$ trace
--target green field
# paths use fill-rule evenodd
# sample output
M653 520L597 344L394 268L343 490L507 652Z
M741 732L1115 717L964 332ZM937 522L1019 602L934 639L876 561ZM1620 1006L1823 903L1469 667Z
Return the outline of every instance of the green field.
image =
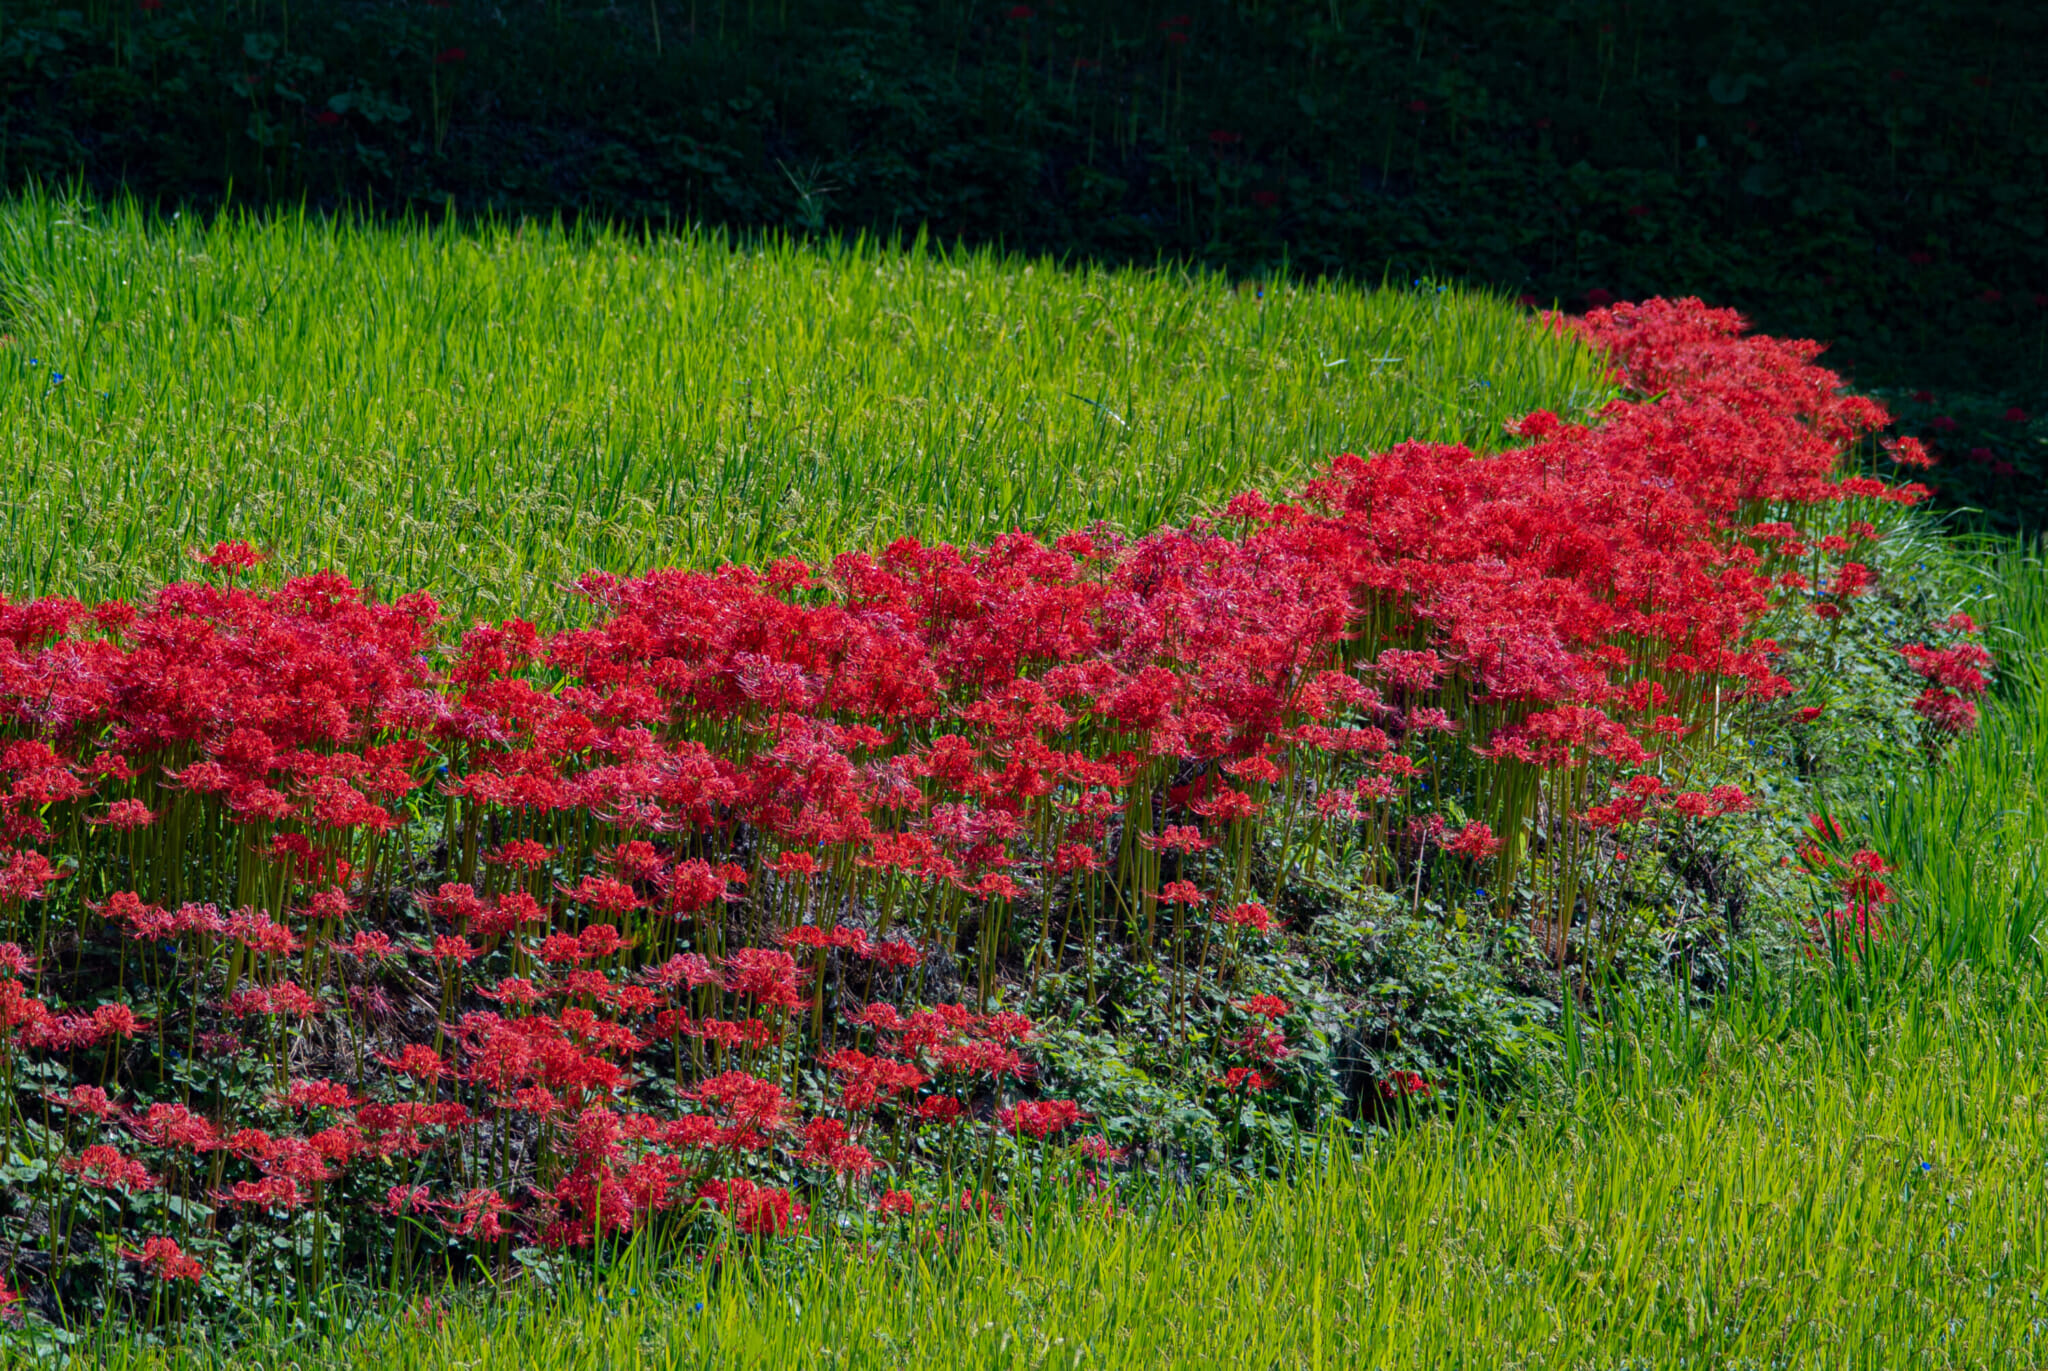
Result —
M1433 288L1370 292L1028 263L980 254L500 227L395 229L297 218L170 223L40 197L0 207L0 411L6 421L4 593L128 594L190 571L187 549L220 538L250 538L292 571L332 565L384 591L428 587L465 612L559 614L556 589L582 571L833 554L911 534L933 540L1186 518L1244 486L1285 487L1331 453L1419 437L1492 443L1506 418L1540 407L1580 414L1608 394L1591 355L1542 334L1502 300ZM1502 1113L1425 1117L1285 1182L1207 1198L1133 1191L1122 1213L1079 1218L1070 1194L919 1251L849 1230L696 1271L644 1272L627 1251L593 1286L458 1297L451 1309L350 1310L343 1340L278 1308L253 1309L234 1349L152 1346L111 1325L67 1348L75 1366L708 1367L1879 1367L2039 1365L2048 1360L2048 1126L2036 1078L2048 1041L2048 998L2038 954L2048 817L2036 774L2048 733L2048 576L2038 564L1983 554L2000 587L1993 646L2006 666L1983 727L1932 780L1905 783L1845 819L1894 859L1902 902L1888 938L1824 969L1750 979L1708 1009L1613 1001L1569 1035L1568 1066Z
M1246 487L1283 488L1340 450L1372 451L1409 437L1493 445L1504 420L1535 408L1580 411L1607 395L1591 355L1542 335L1504 299L1432 287L1377 291L1158 272L1080 270L917 244L906 251L495 225L474 230L374 227L302 217L154 223L141 213L35 197L0 207L0 538L0 582L10 594L122 595L191 571L190 546L245 537L294 572L332 566L390 593L425 586L464 611L550 613L558 587L588 570L829 556L910 535L935 542L1108 523L1135 530L1190 516Z

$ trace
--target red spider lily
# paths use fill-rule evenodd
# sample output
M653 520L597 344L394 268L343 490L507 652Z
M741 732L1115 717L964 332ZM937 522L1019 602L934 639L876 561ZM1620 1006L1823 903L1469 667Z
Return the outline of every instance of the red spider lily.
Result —
M145 827L154 822L156 816L142 801L130 798L112 802L104 814L92 817L89 822L126 832Z
M79 1157L62 1159L62 1169L79 1177L85 1184L105 1189L117 1189L131 1193L155 1189L159 1181L138 1161L124 1156L115 1148L104 1144L88 1147Z
M920 1102L915 1114L921 1123L943 1125L957 1122L968 1116L966 1106L961 1100L948 1096L932 1096Z
M697 1091L695 1097L712 1106L728 1121L730 1129L728 1139L733 1146L751 1149L764 1145L766 1134L779 1131L788 1126L793 1105L779 1086L739 1071L730 1071L707 1080Z
M915 1090L928 1080L926 1074L911 1064L868 1055L853 1049L842 1049L823 1058L828 1070L843 1078L841 1102L852 1113L865 1113L892 1099Z
M5 865L0 867L0 902L21 903L46 898L51 885L64 878L66 873L51 865L42 854L33 852L5 854Z
M640 908L644 903L628 883L613 877L586 876L574 890L563 892L573 899L590 906L603 914L616 917Z
M92 1022L100 1037L130 1037L145 1031L149 1026L136 1015L129 1005L115 1003L99 1005L92 1013Z
M1236 1039L1225 1039L1226 1045L1256 1060L1271 1063L1284 1061L1293 1055L1293 1049L1288 1046L1283 1033L1279 1031L1254 1027Z
M46 1098L64 1108L107 1122L120 1116L124 1111L102 1088L91 1086L75 1086L65 1095L49 1094Z
M1215 843L1202 837L1198 829L1187 826L1167 825L1160 835L1140 834L1140 842L1147 847L1189 853L1198 853L1212 848Z
M1273 925L1272 917L1264 906L1255 902L1243 902L1221 913L1216 917L1225 925L1248 928L1261 934L1269 932Z
M448 1069L446 1061L431 1048L416 1044L409 1044L402 1048L397 1057L378 1056L377 1060L386 1067L419 1080L432 1082L439 1079Z
M1269 994L1263 994L1246 1001L1236 1003L1235 1007L1244 1012L1268 1019L1278 1019L1284 1017L1291 1012L1291 1008L1286 1000Z
M999 1124L1006 1132L1023 1133L1040 1140L1074 1125L1087 1117L1072 1100L1027 1101L997 1112Z
M923 961L923 953L915 943L906 939L890 939L879 942L856 944L853 950L879 966L900 970L913 969Z
M885 1218L910 1218L916 1211L916 1201L910 1192L903 1190L887 1190L875 1201L874 1212L879 1216Z
M549 850L544 846L527 838L508 842L486 853L485 860L491 864L511 867L523 870L536 870L548 864L550 857Z
M1389 1099L1405 1097L1428 1096L1434 1092L1434 1087L1416 1071L1395 1071L1379 1085L1382 1095Z
M1076 1150L1101 1166L1123 1160L1126 1154L1124 1150L1113 1147L1105 1137L1098 1135L1083 1140L1076 1145Z
M300 1188L296 1180L288 1177L270 1176L258 1181L243 1181L215 1195L216 1202L224 1205L231 1204L277 1212L293 1212L305 1205L309 1198Z
M510 1210L510 1203L500 1194L489 1189L471 1188L455 1200L442 1206L456 1214L455 1218L443 1221L443 1227L456 1236L473 1238L486 1242L495 1242L509 1231L499 1217Z
M1458 834L1445 845L1445 851L1477 860L1491 857L1499 848L1500 844L1488 824L1481 822L1473 822L1461 829Z
M1256 1068L1241 1066L1228 1069L1220 1079L1226 1091L1260 1092L1271 1088L1273 1081Z
M745 948L734 953L723 960L723 986L731 993L752 998L764 1009L795 1009L804 1001L798 984L804 973L787 953L758 948Z
M1941 734L1956 736L1968 733L1975 728L1978 718L1977 706L1972 702L1956 694L1929 686L1913 701L1912 708Z
M155 1268L158 1280L164 1282L181 1281L198 1282L205 1275L205 1268L199 1260L184 1253L177 1242L168 1236L153 1236L146 1239L140 1252L125 1248L119 1249L122 1257Z
M350 943L340 946L340 950L356 958L367 960L377 960L397 956L398 948L390 937L380 931L357 931Z
M842 1176L859 1176L868 1174L879 1166L879 1162L868 1149L847 1141L847 1126L835 1120L817 1119L805 1127L805 1146L798 1159L807 1164L828 1168Z
M460 967L482 955L482 949L471 944L464 938L445 935L435 936L431 946L422 950L423 954L436 961L455 967Z
M434 1206L429 1186L396 1184L387 1190L384 1202L370 1206L381 1214L394 1218L417 1213L425 1213Z
M808 1211L785 1190L758 1185L744 1178L709 1182L700 1189L700 1197L715 1205L726 1214L737 1231L752 1235L778 1235L802 1226L808 1220Z
M144 1115L129 1120L129 1127L144 1141L158 1147L198 1152L213 1150L220 1142L219 1130L208 1120L181 1104L157 1103L149 1106Z
M215 544L209 552L194 555L206 565L231 574L250 569L262 563L267 558L245 541L224 541Z
M358 1107L361 1102L344 1083L322 1079L301 1079L291 1081L283 1101L286 1106L296 1111L307 1111L318 1108L349 1110Z
M1967 695L1981 694L1989 683L1985 673L1992 661L1989 653L1975 644L1964 643L1945 649L1934 649L1924 645L1910 645L1900 650L1919 675L1934 684Z

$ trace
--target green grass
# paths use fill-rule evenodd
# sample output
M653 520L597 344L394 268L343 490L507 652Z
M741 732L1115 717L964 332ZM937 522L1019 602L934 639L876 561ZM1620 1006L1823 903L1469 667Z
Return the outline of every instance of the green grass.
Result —
M382 1320L346 1347L275 1343L237 1365L273 1367L342 1364L439 1371L502 1365L539 1368L882 1367L1066 1368L1949 1367L2041 1364L2040 1291L2048 1276L2048 1124L2037 1080L2048 1009L2033 998L1888 1019L1871 1045L1795 1035L1785 1042L1723 1030L1696 1080L1655 1059L1635 1084L1593 1078L1571 1103L1491 1126L1436 1122L1340 1162L1326 1174L1231 1202L1106 1222L1053 1221L908 1265L866 1257L846 1243L796 1271L684 1275L650 1297L643 1275L621 1270L606 1286L459 1307L442 1326ZM88 1354L109 1371L205 1364L202 1358L160 1360L119 1341Z
M2048 581L2038 562L2014 549L1990 547L1981 557L1990 618L1986 642L1998 659L1998 679L1976 735L1921 784L1890 786L1854 821L1898 869L1892 880L1902 893L1901 936L1889 950L1911 968L1942 972L1959 964L2006 973L2035 974L2043 969L2040 934L2048 925L2048 788L2041 771L2048 752L2048 672Z
M911 535L928 540L978 540L1014 528L1055 533L1101 520L1133 531L1192 515L1245 487L1284 488L1333 454L1422 437L1492 446L1504 420L1535 408L1578 411L1607 395L1591 354L1545 335L1504 299L1459 291L1254 285L1172 271L1073 270L984 253L766 241L741 245L698 233L647 236L526 226L382 227L303 216L157 221L138 211L33 195L0 208L0 583L8 594L121 595L190 571L187 548L227 537L257 541L291 571L330 565L386 591L428 587L465 611L549 613L559 586L586 570L830 556Z

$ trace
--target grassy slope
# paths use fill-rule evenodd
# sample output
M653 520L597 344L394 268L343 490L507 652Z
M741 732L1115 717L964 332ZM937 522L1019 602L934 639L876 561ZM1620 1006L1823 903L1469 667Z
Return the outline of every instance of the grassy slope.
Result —
M1822 980L1811 995L1725 1003L1719 1016L1619 1016L1568 1092L1501 1121L1434 1119L1296 1183L1210 1208L1082 1220L1049 1216L908 1264L879 1260L852 1241L782 1269L670 1276L657 1297L647 1276L622 1265L606 1286L373 1325L347 1353L363 1364L438 1371L496 1363L551 1368L760 1366L923 1367L1855 1367L2040 1365L2039 1292L2048 1277L2048 1123L2037 1081L2048 1025L2038 966L2024 957L1959 978L1910 980L1853 1015ZM1989 947L2015 904L1956 890L2048 845L2048 802L2008 773L2035 757L2048 719L2048 669L2015 669L1981 732L1944 777L1887 801L1948 841L1902 847L1897 947L1914 948L1936 933ZM2048 651L2048 570L2010 560L2002 566L2006 660L2038 663ZM92 1352L112 1368L204 1364L200 1353L171 1363L119 1342ZM311 1349L280 1344L246 1365L304 1364Z
M1373 450L1410 437L1492 444L1505 419L1538 407L1574 411L1605 397L1589 353L1541 335L1502 300L1459 292L1235 287L1222 278L1096 270L1071 273L1001 257L765 243L739 251L711 236L642 240L535 230L403 231L301 219L150 223L137 214L28 198L0 209L0 585L9 593L125 593L189 571L185 549L221 538L250 538L295 572L330 565L386 590L429 588L466 611L550 613L556 587L586 570L828 556L910 534L928 540L984 539L1015 527L1054 533L1104 520L1129 529L1185 517L1246 487L1281 488L1338 450Z

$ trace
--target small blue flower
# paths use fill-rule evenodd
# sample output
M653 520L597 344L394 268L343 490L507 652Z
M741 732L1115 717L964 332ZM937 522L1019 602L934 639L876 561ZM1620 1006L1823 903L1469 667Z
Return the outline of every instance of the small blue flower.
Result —
M1930 1172L1935 1168L1931 1162L1923 1161L1918 1164L1922 1172Z
M63 382L65 378L63 373L57 371L53 371L50 376L50 384L58 384Z

